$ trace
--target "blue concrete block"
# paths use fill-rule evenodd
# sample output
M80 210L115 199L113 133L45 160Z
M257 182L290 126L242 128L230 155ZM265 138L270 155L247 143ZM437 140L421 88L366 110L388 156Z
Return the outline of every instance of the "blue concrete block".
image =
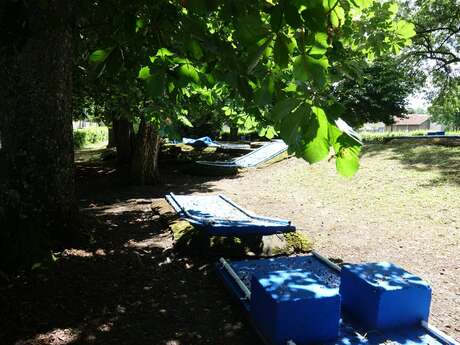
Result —
M303 343L320 342L334 339L338 337L340 318L340 296L337 288L332 288L325 285L318 276L311 272L300 269L290 269L268 272L253 273L251 287L251 303L250 310L251 316L263 336L272 344L285 344L287 340L292 340L297 343Z
M431 300L431 289L427 283L420 278L391 263L381 262L342 266L340 292L342 300L342 307L366 326L372 329L389 329L410 326L419 324L421 320L428 320Z

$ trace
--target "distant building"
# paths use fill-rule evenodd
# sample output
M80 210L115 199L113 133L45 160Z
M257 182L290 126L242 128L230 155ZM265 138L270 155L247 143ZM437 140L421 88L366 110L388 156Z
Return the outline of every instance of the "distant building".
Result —
M425 114L407 114L406 117L395 117L394 119L395 123L391 125L386 125L386 131L405 131L428 130L430 129L430 116Z
M430 131L440 131L445 130L443 126L437 123L431 121L430 115L424 114L408 114L404 117L395 117L394 119L395 123L391 125L386 125L382 122L374 123L368 123L364 124L361 130L368 132L380 132L401 131L403 132L423 130Z
M384 132L385 130L385 125L383 122L380 122L376 123L365 123L361 129L360 129L361 131L370 132Z
M98 125L98 123L89 121L87 120L76 120L78 121L73 121L73 129L80 129L90 127L97 127Z

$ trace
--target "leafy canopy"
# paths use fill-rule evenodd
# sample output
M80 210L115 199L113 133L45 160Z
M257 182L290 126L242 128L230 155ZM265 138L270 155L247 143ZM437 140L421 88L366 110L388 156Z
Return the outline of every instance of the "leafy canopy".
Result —
M233 0L129 1L113 1L90 3L89 18L97 12L112 30L86 31L81 37L88 49L84 75L93 75L108 87L113 84L124 85L128 92L119 87L116 96L118 105L129 96L131 108L137 109L137 114L147 114L160 126L168 126L184 117L183 107L191 97L201 95L208 104L214 103L213 90L217 84L227 86L238 93L244 101L244 109L265 133L278 134L289 146L289 150L313 164L327 157L331 147L335 152L337 170L344 176L352 176L359 167L360 143L347 126L341 126L338 120L344 109L333 95L327 91L338 81L359 75L360 70L356 63L356 54L366 59L373 59L389 52L397 52L404 46L409 44L415 32L412 24L395 19L397 7L394 2L374 2L370 0L259 0L255 1ZM109 17L104 13L112 6L119 10L119 14Z

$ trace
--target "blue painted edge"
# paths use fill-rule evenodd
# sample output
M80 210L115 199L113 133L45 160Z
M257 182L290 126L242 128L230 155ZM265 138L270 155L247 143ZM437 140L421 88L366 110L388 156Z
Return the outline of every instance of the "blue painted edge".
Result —
M230 222L217 224L204 219L204 218L191 215L176 199L174 193L171 193L165 196L165 197L168 202L174 209L178 213L180 217L188 221L193 225L200 229L205 231L210 235L226 236L249 235L263 235L280 234L288 232L294 232L296 229L289 220L260 216L243 208L223 195L219 194L218 196L233 207L244 214L253 219L265 221L273 223L271 226L253 225L246 224L242 226L235 225Z

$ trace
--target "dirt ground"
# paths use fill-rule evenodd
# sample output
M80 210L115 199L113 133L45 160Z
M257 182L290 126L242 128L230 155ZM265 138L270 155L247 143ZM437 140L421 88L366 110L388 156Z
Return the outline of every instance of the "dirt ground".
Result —
M259 340L245 320L242 312L229 296L215 274L213 263L215 258L205 256L192 258L181 256L173 250L171 237L164 218L159 214L165 209L164 194L171 191L177 193L223 193L244 206L261 214L287 218L314 240L316 250L326 256L348 262L391 261L422 277L431 284L433 291L431 323L460 341L460 263L460 149L426 146L408 146L375 145L367 148L362 160L362 168L351 181L336 175L332 161L310 166L299 159L291 158L262 169L249 170L236 177L217 178L189 176L186 166L170 166L163 173L163 185L155 187L133 187L125 185L111 165L80 161L77 178L80 204L90 242L55 254L57 261L49 267L18 276L0 284L0 344L34 345L95 344L151 344L174 345L197 344L259 344Z

